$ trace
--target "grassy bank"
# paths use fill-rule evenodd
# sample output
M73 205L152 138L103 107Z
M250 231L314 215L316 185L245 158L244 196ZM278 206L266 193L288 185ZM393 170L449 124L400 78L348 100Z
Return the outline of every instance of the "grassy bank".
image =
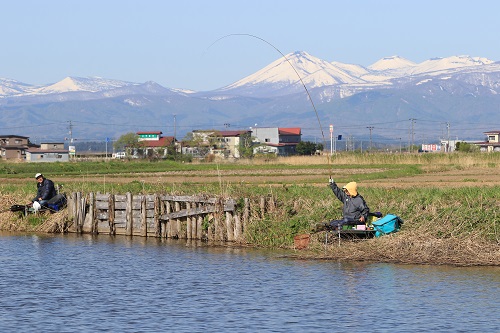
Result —
M0 177L5 180L0 184L1 212L13 204L27 202L34 194L33 174L41 171L57 182L58 178L63 178L66 192L157 193L222 195L238 199L251 198L253 221L246 230L245 239L248 244L258 246L288 248L293 247L293 236L308 232L315 223L341 217L341 205L326 185L331 173L339 183L355 180L360 183L360 191L372 210L399 215L405 222L401 231L396 234L362 242L349 242L324 244L325 233L314 234L308 250L295 252L297 256L320 258L440 264L475 265L500 265L500 227L499 208L500 186L472 186L475 180L469 179L467 186L438 186L421 188L413 185L401 188L369 186L363 186L363 182L392 181L400 183L415 176L429 175L449 170L466 170L472 167L488 171L497 170L500 163L500 154L420 154L416 155L382 154L337 154L330 161L324 156L306 158L302 157L209 164L201 163L188 164L171 162L113 161L43 164L17 163L0 163ZM0 216L1 229L38 230L42 220L20 221L14 213L4 212ZM193 175L181 183L163 181L163 174L169 172L179 175ZM262 218L258 202L263 195L273 204ZM229 181L229 176L234 174L239 181ZM260 180L242 181L253 177ZM269 175L264 181L258 177Z

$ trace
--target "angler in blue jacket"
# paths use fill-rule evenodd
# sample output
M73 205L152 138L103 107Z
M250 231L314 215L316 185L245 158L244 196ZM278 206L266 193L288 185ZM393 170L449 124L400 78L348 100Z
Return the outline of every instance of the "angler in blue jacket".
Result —
M44 177L41 173L37 173L35 176L37 183L37 193L36 197L32 201L32 203L38 202L42 206L46 206L47 202L55 196L58 195L54 185L53 181L50 180Z
M364 224L367 220L370 212L369 208L364 199L357 191L357 182L351 182L340 188L337 185L333 179L330 178L329 185L335 195L343 204L343 219L339 220L333 220L325 223L321 223L316 226L316 230L327 229L336 229L345 224L350 225Z

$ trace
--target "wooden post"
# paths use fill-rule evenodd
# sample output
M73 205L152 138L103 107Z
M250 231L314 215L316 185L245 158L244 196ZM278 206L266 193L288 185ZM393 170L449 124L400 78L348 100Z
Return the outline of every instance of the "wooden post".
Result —
M110 234L115 236L116 232L115 215L115 196L112 194L109 195L108 204L108 219Z
M133 232L133 216L132 212L133 204L133 200L132 196L130 192L127 192L126 195L126 226L125 235L128 236L132 236Z
M170 219L165 222L165 229L164 236L165 238L172 237L172 219L171 221ZM171 213L171 206L169 201L166 201L165 204L166 212L167 214Z
M197 219L196 228L196 233L197 239L201 240L203 237L203 217L202 215L198 215Z
M242 238L242 234L243 234L242 230L242 226L240 217L236 212L234 215L234 237L236 241L240 241Z
M191 227L192 222L192 218L189 216L187 216L186 225L186 237L187 239L191 239L192 237L192 225ZM187 202L186 204L186 208L188 211L191 207L191 203Z
M86 201L85 197L82 196L80 192L79 191L77 197L79 197L79 201L78 216L77 221L78 219L77 227L78 225L78 233L82 233L83 231L83 223L85 219L86 211L85 212L86 205Z
M191 219L191 234L193 239L201 239L198 237L197 230L197 222L199 215L193 215ZM193 208L195 208L200 206L202 205L198 205L195 203L192 204Z
M97 233L96 223L95 218L95 197L93 192L92 192L90 193L89 194L89 210L87 216L86 216L82 227L82 231L85 233Z
M214 240L218 241L223 240L223 231L220 224L221 224L221 219L220 215L216 212L214 215Z
M140 235L144 237L147 237L147 202L146 195L143 195L141 201L141 231Z
M198 215L191 217L191 234L193 239L200 239L197 236L197 221Z
M92 226L92 232L93 234L97 234L98 232L98 226L97 213L96 200L96 196L92 191L89 196L90 203L90 207Z
M157 238L162 236L162 230L160 221L161 209L161 202L159 197L156 193L154 196L154 219L155 233L155 237L157 237Z
M75 221L76 233L81 233L81 217L82 213L81 212L82 207L81 206L81 194L82 193L78 192L76 194L76 208Z
M174 220L175 228L175 232L173 236L173 237L180 238L181 238L181 233L182 227L181 222L179 218L178 218ZM177 201L175 201L174 204L174 211L180 211L181 209L180 203Z
M67 208L68 210L68 220L70 220L74 222L70 225L69 230L71 232L76 232L75 215L76 217L76 207L75 202L76 194L74 191L68 198Z
M230 212L226 212L225 217L226 215L226 228L227 240L230 241L234 241L234 229L232 221L232 217Z
M215 224L215 215L213 215L211 214L206 217L210 219L211 216L211 222L209 225L207 232L207 238L209 241L213 241L215 238L215 229L216 231Z

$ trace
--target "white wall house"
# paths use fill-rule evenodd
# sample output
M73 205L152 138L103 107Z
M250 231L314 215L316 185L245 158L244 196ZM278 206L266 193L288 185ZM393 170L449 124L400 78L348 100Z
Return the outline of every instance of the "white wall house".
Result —
M26 162L65 162L69 161L69 150L64 149L64 143L41 143L39 148L29 148L26 152Z
M301 142L301 128L285 128L273 127L263 128L253 127L252 130L252 137L256 138L254 142L259 146L254 149L254 153L271 153L282 156L296 155L296 147L299 142Z
M475 143L480 147L480 151L487 152L500 152L500 130L496 130L494 131L483 132L486 136L486 140L487 141Z
M243 142L243 136L251 136L251 131L247 130L213 131L215 130L196 130L192 132L193 134L193 138L199 141L201 145L208 147L208 153L215 155L221 158L233 158L237 159L241 157L240 147Z

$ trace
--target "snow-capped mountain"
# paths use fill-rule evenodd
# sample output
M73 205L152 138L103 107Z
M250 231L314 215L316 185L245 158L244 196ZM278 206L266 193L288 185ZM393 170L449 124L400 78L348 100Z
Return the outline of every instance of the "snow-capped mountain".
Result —
M285 55L259 71L247 77L220 89L221 92L230 91L240 93L245 93L252 91L251 95L255 95L255 87L259 85L263 88L268 89L272 88L275 94L280 91L286 90L285 94L293 91L302 90L303 84L312 89L325 86L366 83L361 78L352 75L340 65L336 65L312 56L305 52L296 52Z
M328 97L327 91L336 91L337 96L346 97L368 89L387 88L393 87L402 81L415 80L430 76L451 75L462 72L469 72L480 71L495 72L500 70L500 65L486 58L463 56L454 56L446 58L430 59L419 64L398 56L384 57L366 68L360 65L335 62L327 62L310 55L305 52L294 52L286 55L253 74L223 88L210 92L213 99L223 99L232 96L259 96L263 97L276 96L282 96L303 91L302 82L308 89L325 88L323 96Z
M485 65L493 64L494 62L486 58L475 57L465 56L451 56L453 57L441 58L436 58L430 59L421 63L414 67L410 73L413 75L422 74L429 74L429 75L441 73L448 71L460 70L466 68L478 68Z
M417 64L411 61L406 59L399 56L393 56L387 57L381 59L367 68L373 71L382 71L402 69L406 69L412 67L417 66Z
M79 77L67 77L62 80L55 83L42 86L36 86L9 79L0 79L0 97L4 97L8 96L13 97L17 97L29 95L41 95L56 94L72 92L88 92L93 93L105 91L128 86L135 86L140 84L135 83L96 77L83 78Z
M139 85L134 83L116 80L106 79L98 77L80 78L82 77L67 77L60 81L50 85L41 87L33 90L33 93L42 94L52 94L70 92L99 92L128 86Z
M406 121L410 118L425 117L437 122L466 121L500 125L500 63L481 57L459 56L431 59L418 64L399 56L384 57L366 68L360 65L325 61L304 52L294 52L279 58L255 73L224 87L212 91L198 92L164 87L154 82L137 83L93 77L67 77L58 82L42 86L36 86L10 79L0 79L0 125L3 132L11 124L24 123L36 116L40 121L49 123L69 121L87 123L92 119L93 125L81 125L87 135L113 136L123 132L125 124L130 125L133 130L152 130L167 122L166 115L176 114L177 122L193 129L220 124L237 124L241 127L258 123L265 126L300 126L312 128L319 117L324 122L366 123L371 124L382 121ZM19 135L48 134L45 128L28 126ZM304 85L308 91L318 110L311 110L309 98L304 92ZM125 123L117 127L108 126L119 122ZM57 135L58 131L50 130L50 134ZM101 129L95 123L104 123ZM397 126L391 126L390 130L394 130Z
M453 56L446 58L433 58L418 64L399 56L384 57L366 68L360 65L326 61L315 57L303 51L298 51L281 57L267 66L253 74L229 85L203 94L239 96L238 95L263 97L285 95L303 90L303 85L310 89L332 86L340 86L347 90L356 92L364 88L376 88L394 84L393 79L411 78L480 71L489 72L499 71L500 65L486 58L465 56ZM9 79L0 79L0 98L71 93L100 93L127 88L131 91L142 86L138 83L95 77L67 77L58 82L42 86L36 86ZM188 94L196 94L195 92L171 88L162 88L166 91ZM108 96L117 96L111 92Z
M0 78L0 98L4 96L12 96L17 95L24 94L28 92L32 89L33 86L22 82L11 79L8 79Z

